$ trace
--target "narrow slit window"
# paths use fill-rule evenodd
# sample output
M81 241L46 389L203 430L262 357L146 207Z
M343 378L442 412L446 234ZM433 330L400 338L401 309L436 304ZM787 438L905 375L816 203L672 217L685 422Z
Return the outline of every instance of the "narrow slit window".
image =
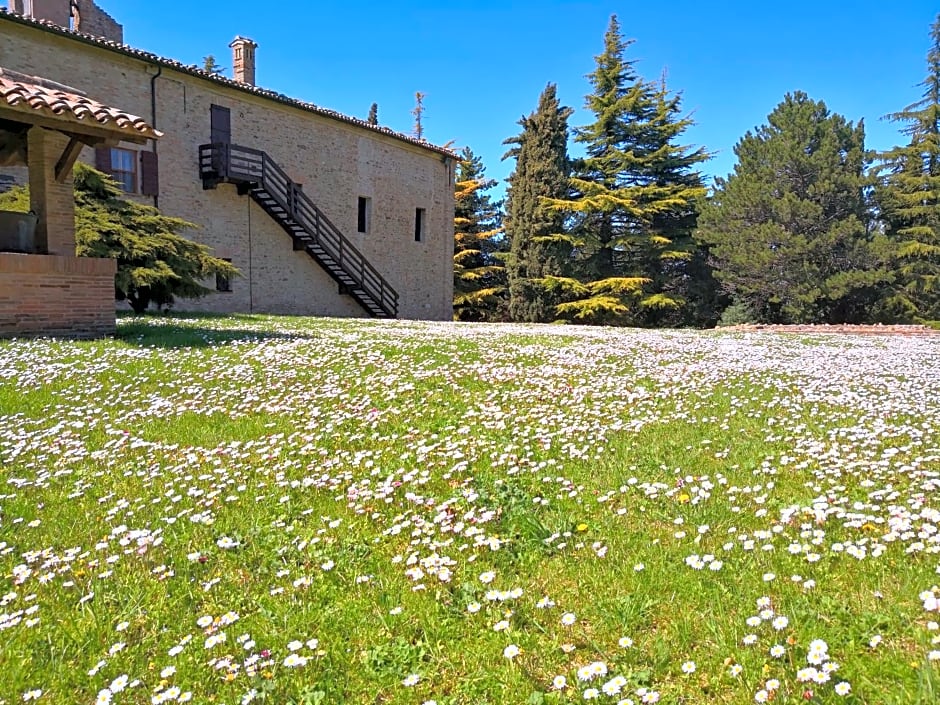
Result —
M216 291L221 292L232 292L232 285L231 280L228 276L218 273L216 275ZM222 258L227 262L231 263L233 259L229 258Z
M359 196L358 200L357 219L357 231L360 233L368 233L371 219L371 198Z
M420 208L416 208L415 217L414 238L415 242L420 242L424 240L425 232L426 209Z

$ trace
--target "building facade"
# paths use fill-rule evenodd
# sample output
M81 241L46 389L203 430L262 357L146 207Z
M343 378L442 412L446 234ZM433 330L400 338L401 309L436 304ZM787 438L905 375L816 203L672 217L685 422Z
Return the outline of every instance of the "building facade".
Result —
M178 302L185 310L339 316L373 316L439 320L452 319L454 172L457 157L449 150L254 86L255 43L241 36L232 41L234 80L122 45L122 27L90 0L11 0L9 12L0 10L0 66L56 82L146 117L164 138L144 145L125 143L85 150L80 159L111 173L131 197L158 206L164 213L189 220L199 226L186 235L211 247L215 256L230 260L243 274L232 281L207 282L214 292L203 299ZM23 177L7 168L6 176Z

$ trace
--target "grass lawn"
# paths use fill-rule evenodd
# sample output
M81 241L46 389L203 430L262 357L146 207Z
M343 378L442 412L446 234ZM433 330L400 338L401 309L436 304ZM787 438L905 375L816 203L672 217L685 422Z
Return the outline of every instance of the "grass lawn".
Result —
M0 341L0 703L384 704L609 703L810 703L934 704L940 696L940 339L623 330L285 318L179 317L119 321L119 339L93 342Z

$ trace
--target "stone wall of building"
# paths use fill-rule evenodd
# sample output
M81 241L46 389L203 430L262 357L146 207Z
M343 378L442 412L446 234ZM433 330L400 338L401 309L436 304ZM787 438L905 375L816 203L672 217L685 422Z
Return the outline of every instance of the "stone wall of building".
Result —
M114 283L117 261L110 259L82 258L65 256L0 253L0 337L64 336L72 338L93 338L115 334Z
M89 96L145 117L166 135L158 143L160 186L157 202L163 212L190 220L199 226L190 236L212 247L217 256L230 258L244 275L233 282L231 293L215 293L197 302L182 302L179 307L225 312L247 311L320 315L365 315L350 297L339 295L337 285L307 253L292 251L290 238L264 212L226 183L213 190L203 190L198 167L198 147L210 141L210 111L212 104L230 109L232 143L266 151L302 188L399 293L399 317L450 321L452 316L453 164L443 155L358 125L350 124L183 72L0 18L0 54L10 69L52 79L88 92ZM371 198L371 221L368 233L357 233L358 197ZM424 209L425 231L420 243L414 237L415 209ZM94 165L94 153L87 149L81 159ZM151 85L155 93L156 113L151 115ZM130 149L153 149L153 145L123 145Z

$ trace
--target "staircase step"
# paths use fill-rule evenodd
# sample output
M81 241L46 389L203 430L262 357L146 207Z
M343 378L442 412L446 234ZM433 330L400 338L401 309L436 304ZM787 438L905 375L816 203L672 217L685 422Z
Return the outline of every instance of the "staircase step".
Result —
M322 244L314 233L293 217L277 196L265 188L263 177L247 191L251 196L273 220L277 222L291 237L296 251L305 251L365 309L372 317L389 318L395 316L385 310L383 303L363 288L363 284L340 263ZM345 242L340 234L340 243Z

